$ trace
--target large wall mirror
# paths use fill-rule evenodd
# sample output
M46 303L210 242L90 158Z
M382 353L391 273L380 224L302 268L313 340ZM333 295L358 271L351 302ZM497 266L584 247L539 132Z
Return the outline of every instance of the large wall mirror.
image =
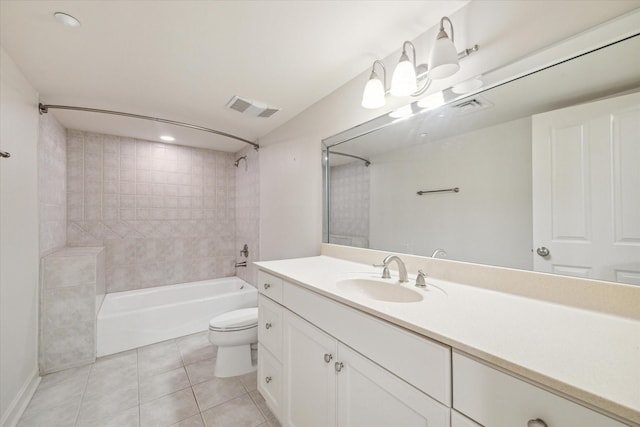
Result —
M438 106L415 102L397 114L383 116L324 140L325 182L324 242L464 261L640 285L640 54L640 34L636 34L546 68L491 84L491 78L505 72L499 69L480 77L486 88L461 96L459 87L442 91L444 102Z

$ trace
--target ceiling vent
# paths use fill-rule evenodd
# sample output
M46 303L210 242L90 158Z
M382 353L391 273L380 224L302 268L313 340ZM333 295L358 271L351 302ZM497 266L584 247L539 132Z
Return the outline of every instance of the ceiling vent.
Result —
M268 118L280 110L265 104L236 96L233 96L226 105L227 108L234 110L251 117L257 117Z
M477 97L472 99L463 101L459 103L452 106L452 110L454 111L456 115L460 115L467 114L489 108L494 105L483 99Z

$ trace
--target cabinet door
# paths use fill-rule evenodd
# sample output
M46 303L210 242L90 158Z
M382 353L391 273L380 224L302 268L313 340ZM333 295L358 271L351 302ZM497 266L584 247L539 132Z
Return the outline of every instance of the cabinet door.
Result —
M387 427L391 426L414 427L450 427L450 413L449 409L345 345L340 342L338 354L338 363L342 364L337 376L338 388L338 427Z
M282 403L282 367L279 361L273 356L269 350L259 343L258 350L257 389L264 398L267 405L276 418L280 419L282 413L281 409Z
M285 386L283 412L283 425L294 427L328 427L335 426L336 417L335 413L336 401L335 389L336 385L335 357L337 349L337 341L319 329L290 312L285 310L284 317L284 346L283 363Z

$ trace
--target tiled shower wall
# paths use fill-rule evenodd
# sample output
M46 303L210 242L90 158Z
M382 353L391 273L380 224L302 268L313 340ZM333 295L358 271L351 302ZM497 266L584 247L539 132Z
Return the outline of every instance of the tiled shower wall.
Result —
M39 236L40 256L43 256L57 249L65 246L66 239L66 131L52 114L45 114L40 116L39 121L38 156L38 190L39 212Z
M241 160L236 170L236 254L238 261L247 261L247 268L241 267L237 269L237 276L254 285L257 283L257 268L251 264L259 259L259 153L252 147L248 147L235 154L236 160L242 156L247 156L246 160ZM245 243L249 246L249 258L244 258L239 252Z
M106 251L106 279L107 293L235 275L234 264L239 257L236 250L235 221L236 215L234 154L72 130L67 130L67 238L69 246L104 246Z
M369 244L369 168L361 162L353 162L344 165L334 166L330 170L330 228L331 232L330 239L331 243L368 248Z

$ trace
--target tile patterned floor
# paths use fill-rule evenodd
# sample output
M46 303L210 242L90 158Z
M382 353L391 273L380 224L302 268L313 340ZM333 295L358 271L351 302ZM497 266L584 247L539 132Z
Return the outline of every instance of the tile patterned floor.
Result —
M207 340L207 331L97 359L94 364L44 376L37 390L19 422L18 427L161 427L270 427L281 426L266 406L264 400L257 390L255 373L229 378L215 378L213 372L215 364L216 350Z

